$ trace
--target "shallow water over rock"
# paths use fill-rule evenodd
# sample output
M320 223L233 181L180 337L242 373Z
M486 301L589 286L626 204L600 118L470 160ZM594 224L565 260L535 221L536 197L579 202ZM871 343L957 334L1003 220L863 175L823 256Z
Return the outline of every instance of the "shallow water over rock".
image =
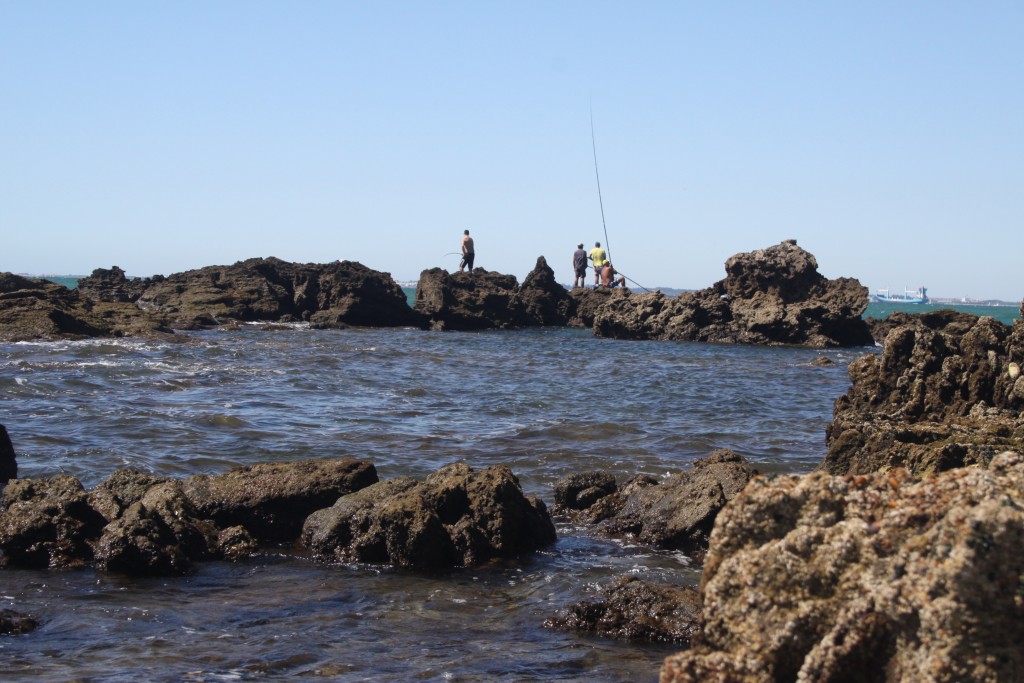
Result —
M18 452L19 477L44 477L66 471L90 488L124 466L176 478L256 463L353 456L374 462L381 478L422 477L458 460L480 469L501 463L512 468L527 493L552 503L554 482L575 472L603 468L622 480L639 472L662 477L721 447L735 450L763 472L806 472L820 464L833 402L849 385L845 366L870 348L824 352L835 363L822 368L811 364L822 350L594 339L588 331L561 329L473 333L426 333L415 330L263 330L252 324L238 330L188 334L186 343L141 340L0 344L0 416ZM429 576L379 567L319 565L291 548L271 548L241 563L206 562L191 576L174 579L127 579L91 571L0 571L0 605L40 618L41 627L31 634L0 639L6 677L115 680L239 680L302 677L336 680L655 680L661 660L673 647L623 643L545 629L542 621L625 574L682 585L697 583L700 571L683 555L592 537L561 523L558 543L525 560Z

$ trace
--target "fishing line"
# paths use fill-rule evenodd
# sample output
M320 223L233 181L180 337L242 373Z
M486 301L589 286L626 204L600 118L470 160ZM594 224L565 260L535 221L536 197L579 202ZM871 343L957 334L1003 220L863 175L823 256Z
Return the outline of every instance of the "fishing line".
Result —
M596 139L594 131L593 111L591 105L590 112L590 118L592 137L592 142L595 170L595 176L597 181L597 185L602 222L605 239L605 251L608 260L610 260L610 246L603 207L603 200L601 190L596 151Z

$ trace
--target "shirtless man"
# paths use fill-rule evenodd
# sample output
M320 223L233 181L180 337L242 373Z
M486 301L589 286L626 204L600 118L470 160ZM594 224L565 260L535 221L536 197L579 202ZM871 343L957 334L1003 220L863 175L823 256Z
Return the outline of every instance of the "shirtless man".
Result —
M625 290L625 277L619 273L615 269L610 261L606 261L600 274L601 286L611 288L622 286ZM618 274L618 278L614 277Z
M470 231L466 228L461 244L462 259L460 263L460 273L464 268L468 267L468 272L472 273L475 255L473 238L470 235Z

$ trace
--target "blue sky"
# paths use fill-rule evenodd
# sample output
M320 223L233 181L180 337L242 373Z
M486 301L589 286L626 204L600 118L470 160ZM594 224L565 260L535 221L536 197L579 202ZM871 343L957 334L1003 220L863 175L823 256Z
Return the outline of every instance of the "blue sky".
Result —
M279 2L69 2L1 0L0 13L0 271L79 274L116 264L134 275L164 274L265 255L302 263L353 259L407 281L434 265L456 269L459 238L468 227L477 241L477 266L524 277L542 254L566 283L574 245L604 240L589 125L592 111L610 253L620 270L643 285L702 289L723 277L726 258L792 238L816 256L823 275L856 277L870 289L927 286L934 295L1024 299L1020 262L1024 247L1024 3L1014 2Z

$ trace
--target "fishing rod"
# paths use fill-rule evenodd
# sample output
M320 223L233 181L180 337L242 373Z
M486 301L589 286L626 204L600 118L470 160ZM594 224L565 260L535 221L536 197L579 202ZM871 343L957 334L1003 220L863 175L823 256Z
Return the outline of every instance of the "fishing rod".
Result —
M596 138L594 129L593 110L591 105L590 110L590 120L592 136L592 145L598 194L601 213L602 223L605 239L605 249L607 260L611 262L610 253L610 244L608 238L605 215L603 208L603 199L601 190L596 150ZM652 291L634 280L617 271L621 275L627 280L647 292Z
M605 239L605 249L608 260L610 260L610 246L603 207L603 200L601 190L596 151L596 139L594 129L593 111L591 105L590 112L590 118L592 137L592 144L597 185L602 222Z

